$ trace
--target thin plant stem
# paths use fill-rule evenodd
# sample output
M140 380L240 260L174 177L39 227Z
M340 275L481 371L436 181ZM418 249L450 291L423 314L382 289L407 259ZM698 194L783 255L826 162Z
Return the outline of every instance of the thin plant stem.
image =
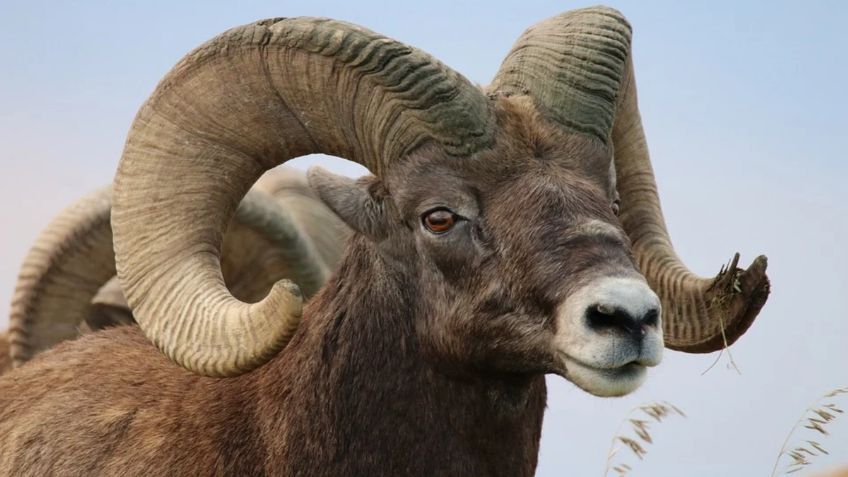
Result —
M770 476L775 477L778 471L778 467L781 459L784 455L789 455L787 448L794 434L804 422L808 422L811 419L810 414L815 414L820 415L819 411L823 409L819 405L823 400L842 394L848 394L848 387L842 388L837 388L830 392L820 397L809 406L795 423L786 437L777 456ZM841 410L833 405L825 405L824 408L835 411L841 414ZM827 452L816 443L812 441L808 441L819 451L826 454ZM819 424L817 428L811 427L810 428L827 435L827 432ZM805 465L795 463L787 466L787 468L793 465ZM808 450L806 451L813 455L813 453ZM822 422L826 424L827 420Z

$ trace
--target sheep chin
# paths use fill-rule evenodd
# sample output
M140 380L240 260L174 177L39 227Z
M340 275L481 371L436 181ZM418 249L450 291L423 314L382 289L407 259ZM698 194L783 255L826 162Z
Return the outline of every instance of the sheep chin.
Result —
M564 354L564 364L565 370L563 376L581 389L593 395L600 397L619 397L629 394L637 389L645 380L647 373L647 366L634 362L615 368L598 368L583 363Z

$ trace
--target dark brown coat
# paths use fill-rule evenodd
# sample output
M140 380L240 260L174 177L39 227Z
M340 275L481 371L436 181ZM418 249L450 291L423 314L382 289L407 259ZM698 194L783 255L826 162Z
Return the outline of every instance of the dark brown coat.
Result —
M415 308L413 292L388 274L372 277L375 258L360 243L347 258L342 269L311 305L302 328L284 352L264 367L238 378L219 379L196 376L166 360L135 327L123 327L87 336L43 354L0 381L0 468L8 475L49 475L60 468L62 475L532 475L536 463L545 398L543 375L453 378L434 371L423 363L408 311ZM30 405L21 408L19 396L25 396ZM10 426L11 413L15 413L14 427Z

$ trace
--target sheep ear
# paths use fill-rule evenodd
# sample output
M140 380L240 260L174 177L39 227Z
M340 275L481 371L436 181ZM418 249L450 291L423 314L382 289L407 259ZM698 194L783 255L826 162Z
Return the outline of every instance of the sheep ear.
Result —
M334 174L320 167L311 167L307 174L309 184L323 202L350 227L356 231L376 241L384 239L388 234L389 219L386 210L386 203L389 199L378 178L371 175L356 179Z

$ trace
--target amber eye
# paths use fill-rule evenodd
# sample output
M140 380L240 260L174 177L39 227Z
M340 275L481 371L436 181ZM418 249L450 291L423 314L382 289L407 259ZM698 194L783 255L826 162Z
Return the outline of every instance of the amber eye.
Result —
M423 223L427 230L433 233L438 234L444 233L448 231L455 225L457 217L454 213L446 209L436 209L425 214L422 219Z

